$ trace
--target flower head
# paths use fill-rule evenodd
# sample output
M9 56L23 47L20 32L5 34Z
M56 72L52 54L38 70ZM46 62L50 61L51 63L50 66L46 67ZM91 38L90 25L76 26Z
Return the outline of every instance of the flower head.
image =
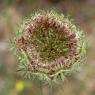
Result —
M50 12L45 12L37 13L33 15L31 15L29 19L25 20L23 24L21 24L21 26L18 32L19 35L15 38L15 41L16 47L18 51L21 55L19 55L22 62L21 67L24 66L23 69L18 69L23 71L22 72L26 71L27 72L23 74L27 77L30 78L34 76L36 76L42 80L46 80L51 79L49 80L54 80L58 79L59 76L61 80L62 78L63 80L64 72L72 69L75 64L81 64L83 61L82 57L85 57L86 53L85 40L84 33L78 29L77 28L71 21L62 14L59 14L53 11ZM25 61L22 61L23 60Z

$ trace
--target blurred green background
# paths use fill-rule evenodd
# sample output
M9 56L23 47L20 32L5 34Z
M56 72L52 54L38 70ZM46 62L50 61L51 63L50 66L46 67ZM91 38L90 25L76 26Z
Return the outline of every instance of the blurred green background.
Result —
M65 14L74 19L74 21L81 29L87 33L88 52L87 61L87 65L83 67L81 71L80 72L65 79L64 84L62 84L58 86L54 86L53 90L53 94L56 95L95 95L95 0L0 0L0 95L40 95L40 90L38 85L36 85L31 81L24 79L19 75L16 73L16 69L18 64L16 61L16 58L14 57L12 52L10 51L8 41L9 37L13 35L16 30L16 26L19 21L26 16L30 15L31 13L40 9L42 10L55 9L60 12ZM46 89L45 90L46 95L48 95Z

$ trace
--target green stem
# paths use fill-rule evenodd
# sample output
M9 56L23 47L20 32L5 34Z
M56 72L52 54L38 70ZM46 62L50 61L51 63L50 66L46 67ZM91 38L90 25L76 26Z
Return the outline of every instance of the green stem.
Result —
M50 86L48 85L43 84L41 85L42 95L53 95L53 91L52 87L48 87Z

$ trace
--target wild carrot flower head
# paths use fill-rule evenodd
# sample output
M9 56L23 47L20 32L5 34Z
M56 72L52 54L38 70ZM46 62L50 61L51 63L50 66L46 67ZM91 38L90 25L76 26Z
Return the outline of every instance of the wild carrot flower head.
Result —
M81 64L84 62L82 58L86 56L85 38L84 33L77 28L74 24L72 24L71 20L70 20L62 14L59 14L53 11L49 12L43 12L32 14L28 19L24 20L19 29L15 38L15 47L19 57L20 61L19 71L26 77L31 79L32 78L35 76L41 80L52 80L63 79L64 76L66 71L72 71L73 67L77 64Z

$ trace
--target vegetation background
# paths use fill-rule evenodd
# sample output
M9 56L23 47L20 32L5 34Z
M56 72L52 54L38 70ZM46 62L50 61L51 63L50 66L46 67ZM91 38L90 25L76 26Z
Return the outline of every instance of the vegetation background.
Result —
M51 9L55 9L74 19L75 23L84 31L87 33L88 53L87 60L87 64L82 68L81 72L74 75L70 76L65 80L64 84L62 84L59 86L54 86L53 90L53 94L56 95L95 95L95 0L0 0L0 95L39 95L40 90L38 86L36 85L31 81L24 79L17 74L16 71L17 63L15 58L12 53L9 49L8 41L10 34L12 38L12 36L14 33L15 32L17 23L23 18L31 14L32 12L40 9L45 10ZM44 92L47 93L46 89Z

